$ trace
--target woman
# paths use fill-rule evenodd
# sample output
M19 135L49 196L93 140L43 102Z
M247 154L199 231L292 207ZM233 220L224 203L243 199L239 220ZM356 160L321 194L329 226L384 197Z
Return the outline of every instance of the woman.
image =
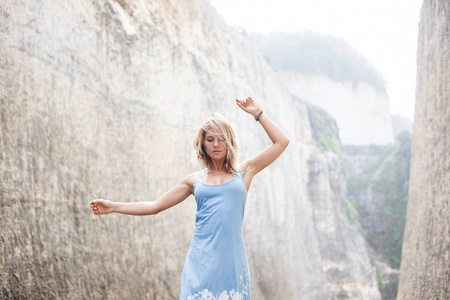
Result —
M189 175L154 202L145 202L123 203L99 199L91 200L90 205L95 214L107 214L113 212L135 215L147 215L156 214L181 202L193 193L197 203L197 210L194 234L186 259L183 271L180 294L181 300L214 299L250 299L250 280L247 259L242 234L242 223L247 193L254 176L278 158L290 142L285 135L264 113L252 98L249 97L243 100L236 100L236 104L244 111L254 116L256 121L260 122L273 144L259 154L237 166L236 162L237 150L235 135L228 121L223 117L217 114L210 118L200 129L194 143L198 159L204 170Z

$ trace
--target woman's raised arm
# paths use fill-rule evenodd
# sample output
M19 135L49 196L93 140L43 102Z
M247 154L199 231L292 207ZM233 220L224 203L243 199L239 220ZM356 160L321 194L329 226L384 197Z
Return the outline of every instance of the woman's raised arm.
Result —
M103 199L95 199L89 202L94 214L108 214L114 212L132 215L149 215L156 214L175 205L180 203L193 193L193 187L197 173L192 173L185 178L155 201L131 202L114 202Z
M281 130L266 114L262 112L258 104L250 97L243 100L236 99L236 103L241 109L257 118L271 140L273 144L254 157L243 162L240 166L245 184L248 190L252 179L257 173L258 173L277 159L284 151L289 144L289 140Z

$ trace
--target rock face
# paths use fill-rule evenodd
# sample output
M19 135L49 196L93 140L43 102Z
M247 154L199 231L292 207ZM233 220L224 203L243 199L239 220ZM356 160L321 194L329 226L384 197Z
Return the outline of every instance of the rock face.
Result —
M371 260L366 248L366 242L354 224L348 218L346 214L346 208L344 204L346 195L344 173L341 159L335 153L329 152L325 161L321 156L311 155L308 161L309 171L309 178L307 189L311 203L314 229L320 256L319 264L328 279L323 282L331 291L327 293L306 295L303 299L382 299L379 295L370 289L362 291L352 282L343 283L344 278L371 278L371 272L364 268L359 270L349 267L353 265L361 265L363 261Z
M349 175L347 179L348 198L355 200L358 211L358 220L364 229L381 236L385 233L388 225L380 212L382 210L386 196L373 188L372 178L376 172L380 173L379 161L382 161L382 154L383 146L370 145L370 146L345 146L346 160L346 168ZM382 252L386 245L383 243L377 243L370 246L377 252Z
M38 2L3 1L0 5L0 117L1 121L0 138L0 298L67 299L177 299L182 268L194 226L195 202L192 197L179 205L156 216L134 217L121 215L93 216L87 202L98 197L119 201L153 200L188 174L199 169L191 157L192 142L198 126L214 111L220 111L234 124L241 141L243 159L250 157L270 144L258 124L234 105L234 98L250 94L259 99L264 110L292 139L288 150L276 163L256 177L250 190L246 212L244 232L252 277L252 296L257 299L380 299L372 263L362 237L348 218L341 199L346 193L338 157L320 150L313 138L306 105L293 99L270 68L246 43L245 39L228 28L206 1L61 1Z
M279 75L284 83L287 85L291 93L297 97L323 108L335 118L338 125L341 142L346 145L382 145L394 142L392 122L389 110L389 100L386 94L378 91L373 87L366 83L357 83L353 84L349 82L342 83L333 80L324 75L292 72L280 72Z
M450 28L450 1L425 0L423 4L419 29L418 68L416 100L413 137L412 144L410 185L404 241L402 251L402 258L398 299L448 299L450 292L450 177Z

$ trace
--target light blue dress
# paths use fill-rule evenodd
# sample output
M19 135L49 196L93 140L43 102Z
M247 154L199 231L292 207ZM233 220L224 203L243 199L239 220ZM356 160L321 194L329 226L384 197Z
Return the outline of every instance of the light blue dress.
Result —
M229 181L220 185L208 185L203 182L204 171L200 171L197 176L194 185L194 193L197 205L195 228L191 244L186 259L182 276L180 295L180 300L250 300L250 277L242 230L242 225L245 209L247 191L240 172Z

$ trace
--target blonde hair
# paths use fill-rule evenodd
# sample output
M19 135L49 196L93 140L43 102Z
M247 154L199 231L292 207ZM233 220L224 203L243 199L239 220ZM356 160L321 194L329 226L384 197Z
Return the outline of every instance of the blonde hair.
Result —
M206 151L204 143L206 133L212 133L218 135L225 145L227 151L222 168L225 171L234 175L237 174L237 170L236 163L237 165L238 148L237 141L232 127L228 120L225 117L218 113L214 113L200 128L193 144L194 145L195 153L199 162L203 168L213 169L214 166L210 157Z

